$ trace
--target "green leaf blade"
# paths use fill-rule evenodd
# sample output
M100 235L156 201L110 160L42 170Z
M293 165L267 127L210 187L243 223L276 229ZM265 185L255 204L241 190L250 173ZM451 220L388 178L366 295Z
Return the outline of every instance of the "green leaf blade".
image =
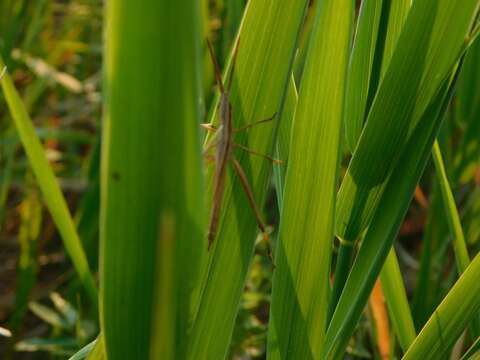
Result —
M394 329L399 340L400 346L405 352L415 339L416 335L415 327L410 309L406 292L396 254L393 248L392 248L389 253L382 270L380 277L382 286Z
M274 274L268 345L268 359L317 359L321 354L326 325L326 312L329 296L329 281L331 249L333 237L333 223L337 170L339 162L345 82L353 16L353 2L349 0L322 2L318 7L301 84L289 151L278 243L275 260L277 267Z
M347 146L352 153L354 150L363 127L367 105L372 70L379 31L380 20L385 1L371 0L362 1L349 67L345 105L345 133Z
M28 113L25 105L17 91L9 74L6 70L1 78L1 83L10 112L15 124L18 133L43 196L44 201L61 236L66 250L69 255L83 285L92 303L97 307L98 301L97 288L73 220L54 173L48 161L41 143L36 133L31 119ZM0 56L0 69L5 68L3 61Z
M188 359L220 359L226 356L231 338L243 287L252 257L257 230L254 214L249 204L238 178L229 165L227 173L221 212L217 235L209 254L208 262L201 270L203 280L191 336ZM236 66L233 75L233 85L230 97L232 108L233 124L235 128L270 117L276 113L280 114L290 77L296 43L306 7L307 1L288 0L281 2L266 2L262 0L251 0L247 5L240 29L240 41ZM257 204L260 208L266 195L272 168L271 163L259 157L250 156L238 150L234 154L245 172ZM270 155L274 151L278 120L278 116L272 122L252 128L245 132L235 134L234 141L259 153ZM212 199L214 165L207 167L207 190L208 202ZM218 122L215 112L211 122ZM205 253L208 246L205 241Z
M465 45L464 40L468 34L478 7L478 1L472 0L467 2L461 7L449 1L439 1L419 0L414 3L410 11L391 61L373 102L367 121L341 187L338 197L336 230L338 236L347 240L355 240L368 225L377 207L383 193L385 185L404 146L428 105L460 56ZM376 164L373 169L365 164ZM450 27L455 31L449 32Z
M477 255L436 310L406 353L402 359L406 360L417 359L437 359L444 356L464 330L473 317L477 314L480 309L480 283L477 276L480 272L480 255Z
M421 121L406 146L394 171L387 184L382 200L362 241L361 247L355 260L329 327L327 331L326 354L328 358L338 359L342 354L366 303L371 290L391 247L405 215L413 193L428 159L444 113L453 92L453 86L455 79L445 82L441 90L424 115L424 119L429 121Z
M106 102L102 148L100 230L101 315L102 331L107 359L154 359L159 357L151 343L158 341L158 329L169 328L171 341L164 339L165 359L184 359L188 340L187 331L191 320L195 289L198 285L198 267L205 249L202 244L204 227L203 183L199 125L201 118L200 100L201 68L200 10L198 1L178 2L148 0L139 5L135 1L124 0L106 3L105 94ZM158 323L152 324L158 314L170 314Z

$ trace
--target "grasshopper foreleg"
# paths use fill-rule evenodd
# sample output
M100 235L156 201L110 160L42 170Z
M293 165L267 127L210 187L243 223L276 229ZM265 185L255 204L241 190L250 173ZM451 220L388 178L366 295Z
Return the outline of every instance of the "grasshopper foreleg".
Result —
M276 159L268 155L262 154L253 150L252 150L247 147L237 143L235 143L232 145L236 148L238 148L247 152L253 155L259 156L271 161L276 164L282 164L283 162L282 160Z
M254 122L241 127L237 128L232 131L236 132L240 132L256 126L258 125L272 121L276 116L276 112L274 115L269 118Z

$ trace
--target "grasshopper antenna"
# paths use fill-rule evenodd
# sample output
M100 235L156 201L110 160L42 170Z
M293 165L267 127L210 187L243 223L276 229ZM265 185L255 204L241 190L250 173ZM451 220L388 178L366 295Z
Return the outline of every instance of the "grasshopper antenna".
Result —
M239 36L236 42L235 46L232 60L232 64L228 82L227 87L227 91L230 93L233 81L233 76L236 64L237 57L239 45L240 45L240 36Z
M221 76L221 73L220 68L214 53L213 47L210 41L207 39L208 48L212 59L213 65L214 63L216 81L222 94L223 93L225 92Z

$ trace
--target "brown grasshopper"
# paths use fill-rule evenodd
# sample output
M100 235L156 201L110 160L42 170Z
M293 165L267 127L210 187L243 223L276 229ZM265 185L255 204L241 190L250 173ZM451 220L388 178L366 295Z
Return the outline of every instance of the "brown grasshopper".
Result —
M214 67L217 86L219 87L220 93L220 97L217 110L219 115L219 128L215 127L210 124L202 124L202 127L210 131L215 131L215 139L219 139L206 147L205 152L207 152L211 147L216 146L214 184L212 208L208 233L208 249L210 249L216 236L219 220L225 184L227 165L231 161L233 168L239 179L243 189L247 197L249 204L255 215L258 226L264 235L264 239L268 239L268 235L258 207L255 201L254 196L248 181L247 177L240 164L233 154L233 149L237 148L245 151L251 154L261 156L276 163L282 162L271 157L255 152L244 146L234 142L233 138L233 134L250 128L259 124L274 120L276 114L269 118L237 128L233 128L232 115L232 107L230 101L230 92L232 84L233 73L236 61L239 43L238 40L235 47L232 60L232 68L228 82L227 87L224 86L221 76L221 72L211 44L207 39L207 43Z

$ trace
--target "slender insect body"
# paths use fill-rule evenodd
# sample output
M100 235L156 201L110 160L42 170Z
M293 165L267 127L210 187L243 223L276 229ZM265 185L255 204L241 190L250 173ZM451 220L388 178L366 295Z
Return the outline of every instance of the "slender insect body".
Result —
M216 164L214 180L214 191L210 225L208 233L208 243L210 248L215 238L218 225L225 184L227 166L232 152L232 135L233 129L231 115L231 105L226 94L222 93L220 99L219 108L220 120L221 124L217 130L218 139L216 153Z
M220 122L220 126L217 131L218 141L217 145L216 158L217 161L221 161L221 158L225 158L228 160L231 154L232 148L232 132L233 134L232 109L227 94L222 94L220 99L219 108Z
M209 124L203 125L207 130L216 131L216 142L207 147L216 146L216 153L215 157L216 163L214 178L213 197L210 221L208 232L208 249L210 249L216 236L219 223L222 201L224 193L227 171L227 167L230 161L234 170L247 197L248 202L253 211L257 221L258 226L267 240L268 237L265 226L262 220L260 211L255 201L253 192L250 186L246 175L237 159L234 156L233 152L234 148L241 149L255 155L261 156L274 162L280 162L270 157L253 151L242 145L235 143L233 139L233 134L250 128L258 124L264 123L273 120L275 115L270 118L246 125L240 128L233 129L232 108L229 98L230 91L232 83L232 75L235 64L238 47L238 41L234 52L232 64L232 70L226 89L221 78L221 73L211 45L207 40L208 47L214 64L216 80L220 91L220 96L218 110L219 122L220 126L217 128Z

